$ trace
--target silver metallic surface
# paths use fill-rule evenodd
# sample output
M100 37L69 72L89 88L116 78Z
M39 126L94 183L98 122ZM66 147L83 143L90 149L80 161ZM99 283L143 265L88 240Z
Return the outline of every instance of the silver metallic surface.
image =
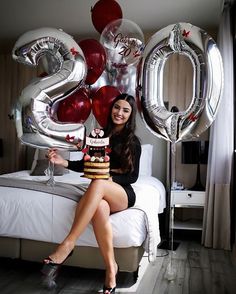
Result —
M46 55L48 59L52 58L54 69L52 73L45 77L35 79L26 87L22 91L15 108L15 118L17 134L22 143L35 147L44 149L53 147L70 150L77 150L76 144L84 145L85 132L85 128L83 124L75 123L62 123L58 122L55 116L55 108L58 102L64 99L68 96L80 86L86 77L87 69L85 59L82 51L72 37L63 31L51 28L42 28L36 30L30 31L22 35L17 41L13 49L12 56L17 61L32 66L37 66L40 58Z
M178 23L166 27L154 34L146 45L139 65L138 78L138 96L141 116L147 127L153 134L168 141L176 142L198 136L209 127L215 118L221 98L223 89L223 67L221 55L214 40L203 30L188 23ZM188 108L183 111L173 113L167 110L164 104L163 97L163 72L165 63L170 55L175 53L184 54L189 58L193 67L193 96Z
M114 69L110 71L108 69L103 71L102 75L99 78L94 84L90 86L90 90L91 89L93 93L99 89L101 87L106 85L110 85L115 87L122 93L127 93L130 95L135 96L137 73L137 65L130 65L126 67L118 69Z

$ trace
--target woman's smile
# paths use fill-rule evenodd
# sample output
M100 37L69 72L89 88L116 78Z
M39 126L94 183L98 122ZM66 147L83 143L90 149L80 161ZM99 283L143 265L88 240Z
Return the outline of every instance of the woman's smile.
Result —
M118 100L114 105L112 109L111 116L114 124L124 125L128 120L131 114L132 110L131 106L130 105L127 101L123 100Z

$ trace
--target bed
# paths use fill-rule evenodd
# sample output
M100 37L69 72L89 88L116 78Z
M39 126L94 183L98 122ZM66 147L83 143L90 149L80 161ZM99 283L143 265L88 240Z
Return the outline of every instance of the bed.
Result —
M47 185L48 178L44 175L32 175L32 169L1 175L0 178L0 257L19 258L25 260L41 262L45 256L49 255L58 243L62 241L69 230L72 222L77 201L79 201L78 190L82 193L90 181L79 174L68 170L60 175L54 175L55 182L54 186ZM152 145L142 145L139 179L133 185L137 197L135 206L124 211L112 214L110 218L113 227L115 255L121 271L137 273L141 259L146 250L150 262L156 259L156 248L160 241L158 214L163 213L166 203L165 187L160 181L151 175L152 155ZM104 265L98 247L91 224L90 223L77 242L73 256L66 261L66 265L88 268L104 269ZM35 157L33 162L40 162L39 158Z

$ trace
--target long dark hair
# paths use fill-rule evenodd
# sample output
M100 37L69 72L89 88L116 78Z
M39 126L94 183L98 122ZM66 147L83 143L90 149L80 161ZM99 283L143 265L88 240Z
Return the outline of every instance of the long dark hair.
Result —
M135 100L133 96L124 93L117 96L112 103L110 110L110 114L108 118L107 128L105 129L106 135L110 136L112 140L114 126L115 126L112 120L111 113L113 107L116 102L120 100L124 100L128 102L132 110L130 116L123 129L119 133L114 135L114 136L118 135L120 139L119 142L121 142L120 146L116 146L116 151L121 158L121 167L124 172L132 172L134 167L134 155L135 145L138 139L135 135L136 123L136 115L137 109Z

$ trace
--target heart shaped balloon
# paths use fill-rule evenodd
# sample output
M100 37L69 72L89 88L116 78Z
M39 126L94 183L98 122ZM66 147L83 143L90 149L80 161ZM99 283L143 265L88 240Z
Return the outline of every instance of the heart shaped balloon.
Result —
M96 91L92 99L92 110L94 115L98 122L101 127L105 128L107 124L108 117L110 112L111 105L114 99L120 94L121 94L119 90L116 87L107 85L102 87Z
M85 122L89 116L91 112L91 102L89 96L89 91L85 88L80 88L75 92L69 96L65 99L59 102L57 113L58 120L61 122L70 122L81 123L81 124Z

